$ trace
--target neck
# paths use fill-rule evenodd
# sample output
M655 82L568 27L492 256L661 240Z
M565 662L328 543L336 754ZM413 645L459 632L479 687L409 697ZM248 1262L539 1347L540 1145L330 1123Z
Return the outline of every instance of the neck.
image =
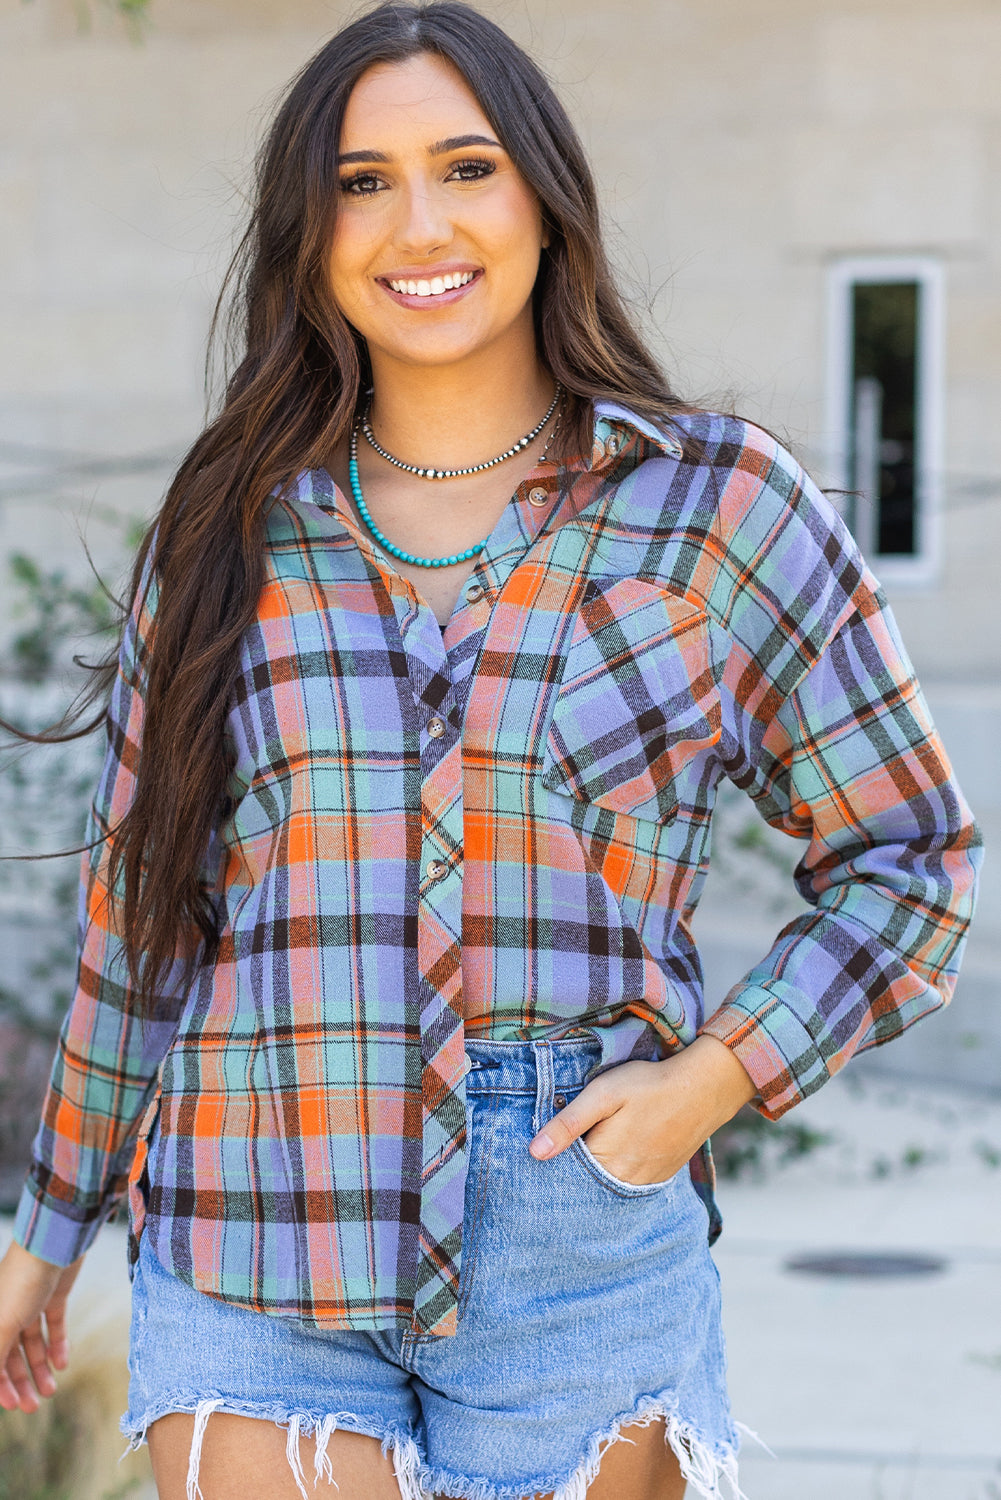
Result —
M507 357L499 350L487 351L459 364L440 367L400 365L372 351L374 397L371 414L372 426L381 444L404 462L453 468L471 466L497 454L538 423L552 399L556 384L533 348Z

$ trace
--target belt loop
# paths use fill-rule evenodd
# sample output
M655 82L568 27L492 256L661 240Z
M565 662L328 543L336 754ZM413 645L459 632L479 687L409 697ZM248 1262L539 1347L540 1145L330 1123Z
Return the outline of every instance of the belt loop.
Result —
M536 1068L536 1093L533 1123L533 1130L537 1133L548 1119L550 1112L550 1103L555 1085L552 1050L550 1043L543 1038L531 1042Z

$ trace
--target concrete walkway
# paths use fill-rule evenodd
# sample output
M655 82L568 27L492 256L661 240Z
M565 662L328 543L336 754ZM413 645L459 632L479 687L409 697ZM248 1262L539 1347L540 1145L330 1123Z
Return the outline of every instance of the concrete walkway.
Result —
M776 1458L746 1442L740 1476L750 1500L1001 1500L1001 1104L924 1086L916 1089L851 1068L789 1117L829 1133L831 1142L793 1165L771 1171L759 1182L722 1183L720 1195L726 1228L715 1253L722 1277L734 1413L770 1445ZM920 1254L943 1261L939 1274L868 1278L806 1274L787 1269L789 1260L804 1254L839 1251Z

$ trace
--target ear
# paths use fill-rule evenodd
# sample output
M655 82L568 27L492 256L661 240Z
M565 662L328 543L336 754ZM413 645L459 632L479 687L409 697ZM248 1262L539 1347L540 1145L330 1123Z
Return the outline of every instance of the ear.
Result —
M543 218L542 227L541 245L543 249L549 249L551 244L553 236L552 231L548 223Z

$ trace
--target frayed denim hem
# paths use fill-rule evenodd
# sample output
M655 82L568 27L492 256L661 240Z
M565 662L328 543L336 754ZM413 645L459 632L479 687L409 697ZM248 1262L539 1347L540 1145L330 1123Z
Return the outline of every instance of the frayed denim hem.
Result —
M121 1430L128 1439L127 1452L137 1449L145 1441L148 1428L161 1417L178 1412L192 1414L195 1420L186 1481L186 1500L205 1500L198 1480L202 1447L208 1419L215 1411L269 1421L287 1429L286 1454L296 1485L304 1500L310 1500L300 1454L300 1436L315 1436L313 1488L323 1479L338 1488L327 1449L333 1434L340 1430L371 1437L379 1441L384 1455L392 1451L392 1461L402 1500L427 1500L418 1483L422 1456L411 1433L393 1426L380 1430L349 1412L322 1414L291 1412L278 1407L257 1405L214 1395L193 1403L188 1399L164 1400L144 1413L140 1424L129 1422L128 1414L121 1419Z
M734 1445L712 1445L678 1414L676 1400L671 1394L640 1398L632 1412L621 1414L603 1431L591 1436L579 1463L570 1476L548 1474L532 1482L529 1488L493 1484L488 1479L460 1476L423 1465L418 1475L422 1500L438 1495L453 1500L531 1500L532 1496L553 1492L553 1500L586 1500L587 1490L598 1474L603 1453L616 1442L632 1442L623 1429L631 1426L645 1427L663 1419L665 1426L665 1440L676 1456L691 1493L705 1500L748 1500L739 1486L735 1436ZM737 1423L750 1437L755 1435Z

